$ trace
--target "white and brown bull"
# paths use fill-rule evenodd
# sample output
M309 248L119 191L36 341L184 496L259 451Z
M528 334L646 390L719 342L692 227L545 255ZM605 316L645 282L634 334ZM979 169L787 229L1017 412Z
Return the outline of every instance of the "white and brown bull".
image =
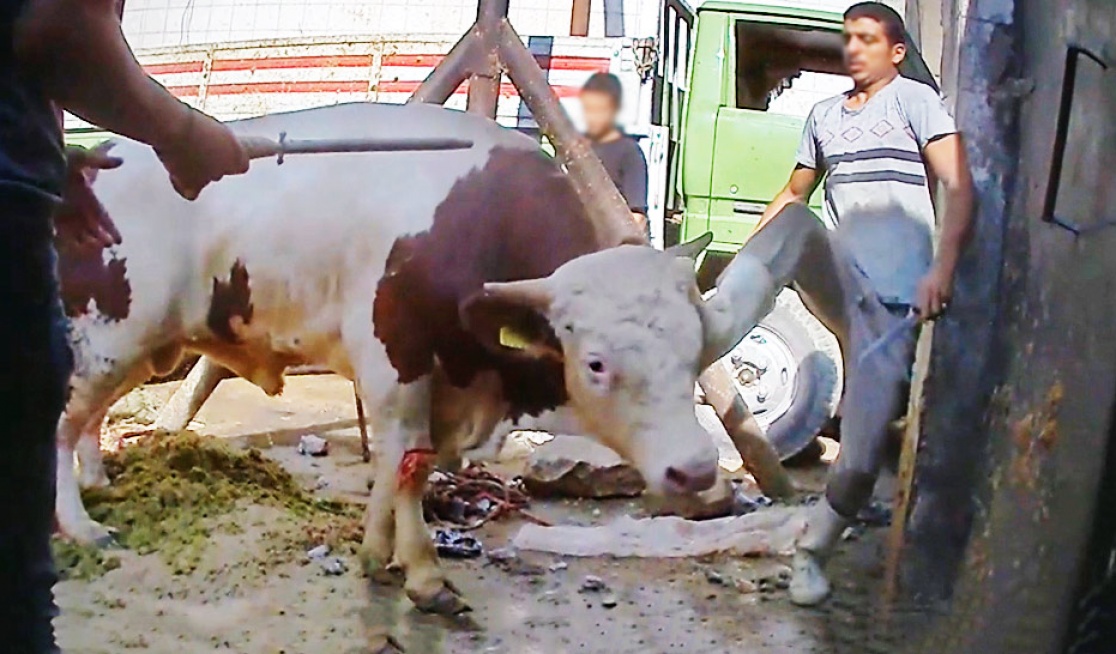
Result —
M92 188L123 235L123 244L104 252L61 251L59 265L65 307L72 320L76 366L69 403L60 423L57 516L63 533L81 541L99 541L110 533L87 516L73 464L76 450L83 485L105 483L97 440L109 404L152 375L172 369L185 351L203 353L273 395L283 390L283 370L295 362L324 366L354 381L371 413L378 465L361 553L367 571L374 574L393 561L403 569L409 596L423 609L452 613L464 605L446 584L422 517L421 496L433 453L478 445L502 418L568 405L590 434L637 465L653 492L676 494L700 492L715 483L718 453L693 415L693 391L696 375L746 331L724 306L700 300L690 260L643 246L601 242L566 175L532 140L481 118L434 106L355 104L257 118L231 124L242 135L273 137L283 131L302 138L465 138L474 141L472 149L437 153L318 155L291 159L281 167L266 162L208 189L193 203L178 198L150 148L120 141L112 152L125 160L120 170L102 172Z

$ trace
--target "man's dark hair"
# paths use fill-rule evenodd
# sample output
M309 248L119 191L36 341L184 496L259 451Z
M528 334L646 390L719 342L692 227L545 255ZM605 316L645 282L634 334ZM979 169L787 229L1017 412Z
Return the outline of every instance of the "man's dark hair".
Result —
M867 18L877 21L883 26L885 34L892 45L901 44L906 45L905 28L903 20L895 10L885 4L874 2L862 2L849 7L843 16L845 21L857 20L863 18Z
M621 104L622 94L622 86L618 77L610 73L599 72L591 75L582 87L582 92L593 92L602 93L608 96L618 108Z

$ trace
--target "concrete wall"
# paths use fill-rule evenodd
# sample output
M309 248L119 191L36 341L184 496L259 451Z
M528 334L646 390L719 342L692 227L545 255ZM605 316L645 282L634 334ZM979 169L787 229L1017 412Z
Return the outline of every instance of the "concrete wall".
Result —
M977 239L961 273L953 313L934 331L935 348L925 395L926 413L910 529L914 554L908 562L908 581L924 584L949 577L962 549L967 548L953 610L931 643L917 651L1062 653L1084 581L1097 582L1098 571L1082 572L1090 552L1107 556L1113 543L1097 541L1094 518L1111 516L1112 505L1097 504L1102 477L1116 473L1110 445L1116 384L1116 235L1116 197L1111 179L1116 159L1116 4L1109 0L945 0L945 78L967 137L981 203ZM1068 46L1082 44L1111 67L1083 60L1070 113L1063 170L1054 214L1062 221L1087 228L1081 233L1045 221Z

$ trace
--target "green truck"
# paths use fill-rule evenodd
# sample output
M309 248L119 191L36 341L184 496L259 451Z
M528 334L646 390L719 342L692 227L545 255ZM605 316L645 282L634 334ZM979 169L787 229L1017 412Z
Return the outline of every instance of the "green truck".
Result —
M767 203L782 189L792 169L805 120L814 103L852 88L843 66L842 12L829 2L828 9L808 8L809 2L710 0L691 13L684 4L667 0L664 15L673 19L673 29L663 30L660 56L688 56L684 76L658 75L656 95L664 96L657 118L670 135L664 238L667 245L712 232L715 240L699 265L699 284L706 292L755 227ZM781 295L776 309L725 359L737 386L781 455L788 458L811 445L818 430L833 413L841 397L842 369L837 340L807 312L795 293L789 289ZM902 74L937 88L934 78L915 47L911 47ZM825 221L821 186L809 203ZM689 48L689 53L673 54L679 46Z

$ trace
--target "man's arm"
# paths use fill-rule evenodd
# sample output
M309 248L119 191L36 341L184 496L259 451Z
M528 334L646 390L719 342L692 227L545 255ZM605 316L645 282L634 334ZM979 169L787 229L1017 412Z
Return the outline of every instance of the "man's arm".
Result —
M941 214L939 244L935 261L930 271L920 284L917 299L919 309L923 316L934 317L941 313L952 297L953 280L958 262L972 232L973 192L971 174L962 140L959 134L954 133L931 141L923 148L923 157L932 178L936 178L942 185L945 205Z
M134 57L122 34L117 0L30 0L16 27L14 47L19 63L33 75L49 96L66 109L92 123L153 146L159 152L179 192L188 197L195 195L207 183L247 169L248 161L233 135L220 123L182 103L146 74Z
M810 196L814 191L821 177L817 170L799 165L793 171L787 184L767 207L754 231L761 229L773 219L784 208L789 204L796 203L807 203Z
M632 149L624 161L621 170L620 190L627 201L634 220L642 231L646 232L648 228L647 220L648 200L648 168L642 150L633 139Z

